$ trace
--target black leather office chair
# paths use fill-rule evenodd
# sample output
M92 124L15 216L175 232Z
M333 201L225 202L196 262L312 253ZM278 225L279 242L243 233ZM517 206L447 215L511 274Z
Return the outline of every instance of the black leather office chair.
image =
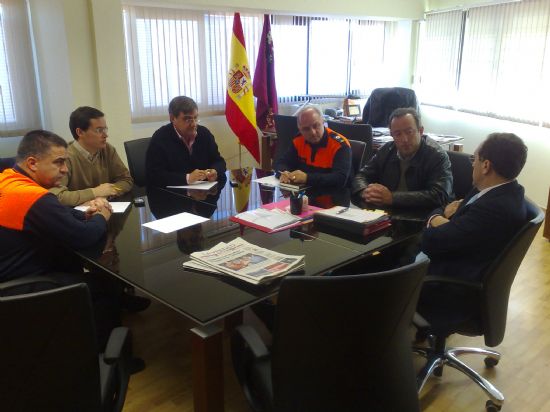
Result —
M114 329L104 353L98 356L89 290L84 283L36 293L0 298L0 323L2 327L2 336L0 340L0 361L2 372L0 376L0 403L3 411L121 411L125 398L129 377L126 365L126 338L129 330L123 327Z
M372 133L372 129L371 125L365 124L356 124L339 122L331 121L327 122L328 127L336 132L341 134L349 140L363 141L366 145L366 151L365 155L364 162L366 162L371 158L373 154L372 141L373 140Z
M8 158L0 158L0 172L1 172L6 169L9 168L13 167L15 164L15 157L10 157Z
M453 190L456 199L464 199L465 197L472 188L472 172L473 168L471 159L471 155L463 152L447 151L451 165L451 169L453 178Z
M377 88L373 90L367 101L363 110L362 122L370 124L373 127L389 127L389 116L395 109L405 107L411 107L418 110L418 102L414 90L400 87L394 87L390 88Z
M387 272L369 274L317 277L289 276L283 279L278 297L271 354L252 328L245 325L237 328L233 336L232 345L233 362L237 376L243 387L245 395L254 411L356 411L413 412L419 410L408 329L417 299L422 280L427 270L428 259Z
M352 158L352 170L353 174L352 179L365 163L367 149L367 145L364 142L355 140L349 140L351 146Z
M297 119L295 116L281 115L278 114L274 116L275 127L277 135L277 140L274 158L275 162L284 154L292 142L293 138L299 134L297 123Z
M424 283L439 282L440 285L449 285L453 288L460 288L466 293L464 300L465 304L462 308L458 305L452 308L424 308L420 301L417 311L422 318L415 316L415 323L431 335L432 343L429 348L415 348L415 352L427 358L427 362L417 376L419 393L430 375L441 376L443 366L448 365L462 372L479 385L489 396L486 406L487 411L499 411L504 401L504 396L493 385L456 357L465 354L478 354L486 356L485 363L488 368L497 365L501 354L491 350L464 347L446 348L446 338L450 335L456 333L469 336L484 336L485 344L490 347L496 346L502 342L505 332L507 312L510 289L518 269L531 243L544 219L544 213L535 205L527 200L528 216L529 220L508 244L486 271L481 282L467 282L452 278L428 277Z
M143 187L146 185L146 169L145 165L146 159L146 155L151 139L150 137L146 138L142 138L123 142L126 152L129 170L134 180L134 186Z

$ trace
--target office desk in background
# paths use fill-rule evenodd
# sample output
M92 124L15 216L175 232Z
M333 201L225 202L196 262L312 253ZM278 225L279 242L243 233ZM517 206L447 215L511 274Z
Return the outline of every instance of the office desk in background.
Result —
M422 223L404 228L397 225L375 237L361 241L354 241L344 234L321 232L311 224L297 229L270 234L247 228L242 235L238 224L229 221L229 217L236 214L234 199L236 188L229 184L222 184L219 193L200 196L201 200L183 190L150 189L145 198L145 207L131 207L122 215L114 215L108 225L115 229L113 246L117 257L106 262L101 253L105 244L78 253L90 263L121 279L172 309L194 321L196 325L192 330L192 361L193 397L195 411L220 411L224 410L223 385L223 330L242 322L242 310L277 293L280 280L267 285L255 286L229 276L200 273L184 269L182 263L188 260L191 252L210 248L222 241L228 242L241 235L248 242L286 254L302 254L306 256L305 276L321 276L367 256L375 251L409 239L421 230ZM210 217L210 221L166 235L140 226L156 218L166 217L184 211ZM273 188L260 188L257 183L252 183L249 198L249 210L280 199L282 192ZM331 196L318 194L323 200ZM342 204L349 196L337 200Z

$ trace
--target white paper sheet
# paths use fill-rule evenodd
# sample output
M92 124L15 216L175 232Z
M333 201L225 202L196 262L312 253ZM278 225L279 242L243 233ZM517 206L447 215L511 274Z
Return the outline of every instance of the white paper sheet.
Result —
M200 181L189 185L175 186L167 186L167 188L183 189L204 190L208 190L215 186L217 183L217 181L210 182L208 181Z
M254 182L255 182L266 185L275 187L279 187L279 179L274 176L276 175L270 175L272 176L267 176L260 178L252 180Z
M129 206L130 206L131 202L109 202L109 203L112 207L113 213L124 213ZM89 207L90 206L76 206L75 209L85 212Z
M170 233L174 231L200 223L207 221L209 219L189 213L185 212L165 218L150 222L142 224L142 225L151 229L159 231L163 233Z

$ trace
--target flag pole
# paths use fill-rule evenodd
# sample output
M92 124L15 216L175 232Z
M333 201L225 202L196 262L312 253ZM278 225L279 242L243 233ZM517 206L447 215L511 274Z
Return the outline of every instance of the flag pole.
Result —
M242 169L242 145L239 141L239 169Z

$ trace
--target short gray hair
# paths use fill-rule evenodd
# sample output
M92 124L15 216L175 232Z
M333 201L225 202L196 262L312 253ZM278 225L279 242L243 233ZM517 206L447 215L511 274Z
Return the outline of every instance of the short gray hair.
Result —
M34 130L29 132L24 136L19 145L17 151L16 162L21 162L30 157L41 158L49 153L52 147L60 147L67 148L67 142L59 136L51 132L44 130Z
M301 116L302 116L304 112L311 110L315 111L319 116L322 119L324 119L322 113L320 109L317 105L307 104L305 105L299 109L296 115L298 125L300 122Z

